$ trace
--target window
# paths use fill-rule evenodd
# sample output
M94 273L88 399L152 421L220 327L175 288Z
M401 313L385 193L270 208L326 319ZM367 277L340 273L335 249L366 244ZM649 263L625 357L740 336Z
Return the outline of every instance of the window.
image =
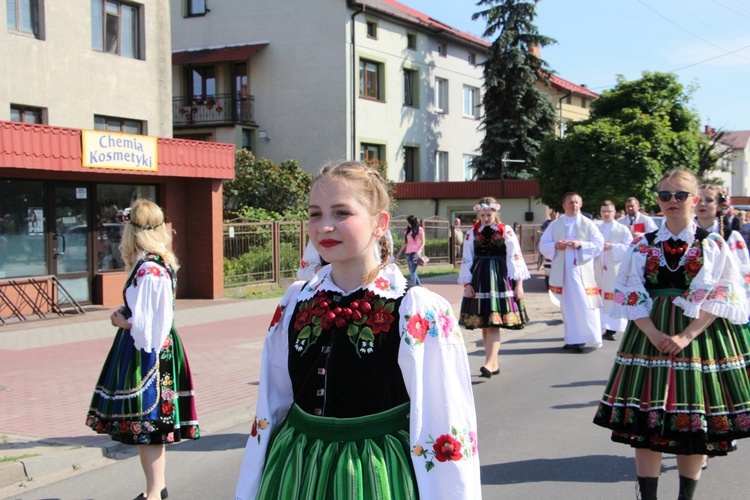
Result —
M139 36L138 7L111 0L91 0L92 44L94 50L105 52L131 58L139 58Z
M463 86L463 115L466 116L477 118L479 117L479 88L468 86Z
M404 105L415 107L418 107L417 91L418 79L418 73L416 70L404 69Z
M131 134L142 134L142 123L139 121L121 118L95 115L95 130L121 132Z
M42 38L40 7L40 0L6 0L7 26L9 30L32 35L38 39Z
M476 54L472 52L469 52L468 55L468 61L470 65L475 66L476 64Z
M588 100L586 98L582 98L581 101L581 107L585 109L586 108L588 107Z
M45 204L44 191L44 183L37 181L21 181L3 178L0 182L0 278L9 278L24 276L33 276L49 274L45 257L46 251L45 232L44 228L45 220L44 208Z
M381 145L374 144L362 143L360 146L360 161L369 161L376 160L381 161L383 160L382 147Z
M190 67L186 70L189 72L189 86L190 84L189 94L196 97L216 96L216 85L215 66L198 66L196 67Z
M436 78L435 83L435 108L438 113L448 113L448 80L440 78Z
M122 270L125 266L119 247L124 226L122 219L122 210L128 207L137 199L141 198L156 202L156 187L152 185L104 184L98 184L95 189L96 193L95 211L96 215L95 248L96 261L95 266L98 271ZM85 233L89 229L85 226L81 228Z
M360 59L360 97L382 100L382 94L380 82L381 74L381 65L371 61Z
M436 151L435 160L436 164L435 173L435 181L443 182L448 181L448 153L443 151Z
M253 151L253 146L252 148L253 140L253 134L252 129L243 128L241 132L241 148L249 151Z
M464 180L469 181L473 180L474 176L474 169L472 164L476 156L470 155L463 155L464 173Z
M447 44L444 42L438 42L437 48L439 56L446 57L447 55Z
M407 36L407 49L412 50L416 50L417 48L417 36L416 34L408 33Z
M367 36L370 38L377 39L377 23L372 21L367 21Z
M187 0L187 16L200 16L204 15L209 11L206 7L206 0Z
M403 152L403 170L402 174L403 182L417 182L419 177L418 162L419 152L418 148L405 146Z
M10 120L16 122L33 123L37 123L39 124L44 123L43 118L43 110L40 108L29 107L27 106L11 105L11 111Z

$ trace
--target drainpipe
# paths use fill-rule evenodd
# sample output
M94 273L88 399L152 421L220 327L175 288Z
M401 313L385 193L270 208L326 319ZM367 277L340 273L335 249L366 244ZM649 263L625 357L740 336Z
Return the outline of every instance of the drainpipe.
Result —
M566 94L559 98L558 102L560 121L560 137L562 138L563 134L563 130L562 127L563 123L562 108L562 100L567 98L571 96L572 95L572 91L568 91Z
M360 4L358 5L352 1L348 2L349 7L358 9L351 15L350 49L351 53L351 107L351 156L353 160L357 160L356 147L356 101L357 97L356 90L356 76L357 72L356 63L356 55L355 51L356 43L354 18L365 11L365 5Z

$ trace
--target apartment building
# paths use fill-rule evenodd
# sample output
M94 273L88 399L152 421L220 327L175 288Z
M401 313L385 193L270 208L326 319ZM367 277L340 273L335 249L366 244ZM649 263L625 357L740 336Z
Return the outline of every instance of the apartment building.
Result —
M185 265L180 271L180 297L220 297L223 293L222 254L222 180L234 177L234 146L172 139L170 4L169 0L6 0L6 9L0 13L0 61L3 77L0 81L0 287L53 277L80 303L119 304L126 275L118 247L122 229L121 213L137 196L152 199L165 208L168 223L176 230L175 250Z

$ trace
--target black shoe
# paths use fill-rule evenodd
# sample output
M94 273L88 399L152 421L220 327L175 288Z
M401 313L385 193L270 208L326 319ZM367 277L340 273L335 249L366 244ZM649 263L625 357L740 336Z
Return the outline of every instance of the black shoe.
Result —
M481 368L480 366L480 376L486 378L491 378L492 374L486 367L482 366Z
M500 374L500 370L499 368L496 370L491 372L492 375L498 375Z
M574 352L579 353L583 353L584 351L584 347L583 349L584 344L574 344L573 347Z
M602 335L603 340L614 341L618 340L617 339L617 337L615 333L614 332L612 333L606 333Z
M168 492L167 487L165 487L161 490L160 495L162 500L168 498ZM147 497L142 493L138 496L133 500L143 500Z
M565 350L569 350L573 349L573 345L568 344L564 344L562 348Z

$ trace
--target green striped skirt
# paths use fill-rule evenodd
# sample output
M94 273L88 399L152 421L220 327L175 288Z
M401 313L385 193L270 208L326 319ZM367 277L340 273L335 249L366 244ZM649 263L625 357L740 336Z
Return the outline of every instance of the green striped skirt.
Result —
M676 454L692 454L723 455L735 449L734 440L750 436L750 379L748 375L750 356L747 326L732 325L722 318L718 318L674 358L659 352L633 322L629 322L616 357L605 392L599 404L594 423L612 430L612 440L635 447ZM691 321L671 300L683 290L651 290L655 302L650 317L660 331L673 335L682 332Z
M296 405L292 406L286 420L280 425L271 440L257 499L336 499L343 500L366 499L418 499L416 480L409 454L409 404L406 403L385 412L356 418L335 418L314 416L306 413Z

